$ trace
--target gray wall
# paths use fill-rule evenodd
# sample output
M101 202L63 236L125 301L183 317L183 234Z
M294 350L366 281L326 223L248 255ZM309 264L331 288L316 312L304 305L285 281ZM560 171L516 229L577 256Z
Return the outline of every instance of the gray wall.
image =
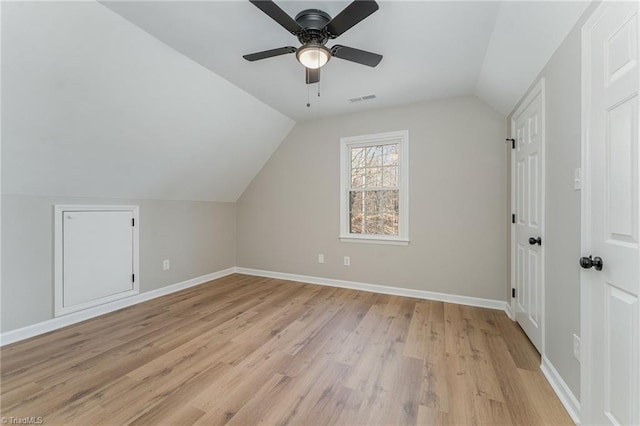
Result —
M238 201L238 266L252 268L501 300L505 300L507 257L506 241L507 165L505 161L505 117L476 97L461 97L385 109L297 124ZM409 187L410 245L403 246L339 242L339 141L341 137L385 132L405 129L409 131L410 172ZM351 267L342 266L342 256L351 256ZM317 264L318 253L325 254L326 264Z
M132 204L140 206L140 285L144 292L235 266L235 203L211 202L236 198L290 128L292 121L165 45L96 2L8 2L2 4L2 246L1 331L8 331L53 318L53 205L57 203L74 204ZM261 117L249 132L239 132L237 123L243 122L247 114ZM171 269L163 273L161 260L171 259ZM258 152L252 160L235 152ZM229 136L231 132L242 139L242 144ZM207 201L152 201L158 199Z
M2 195L2 258L1 319L3 332L33 324L53 318L53 204L123 204L140 206L139 230L140 236L140 293L145 292L235 266L236 238L235 231L236 203L142 200L125 200L45 197ZM165 258L171 260L171 268L167 271L162 271L162 262Z
M580 269L578 263L580 255L580 241L581 193L573 189L574 169L581 166L581 27L597 5L593 4L586 11L543 69L532 85L544 76L546 80L546 227L545 346L546 355L576 397L580 399L580 363L573 357L572 334L580 335Z

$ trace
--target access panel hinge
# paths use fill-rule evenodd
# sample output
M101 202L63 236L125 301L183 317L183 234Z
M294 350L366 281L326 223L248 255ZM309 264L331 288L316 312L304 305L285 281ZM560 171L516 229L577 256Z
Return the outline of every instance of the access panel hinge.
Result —
M516 296L516 289L514 288L512 288L512 298L515 298Z
M132 282L135 282L135 274L132 274Z
M132 218L132 226L135 226L135 218Z
M511 223L515 224L516 222L516 214L512 214Z
M506 141L510 141L512 146L512 149L515 149L516 147L516 143L515 139L511 138L507 138Z

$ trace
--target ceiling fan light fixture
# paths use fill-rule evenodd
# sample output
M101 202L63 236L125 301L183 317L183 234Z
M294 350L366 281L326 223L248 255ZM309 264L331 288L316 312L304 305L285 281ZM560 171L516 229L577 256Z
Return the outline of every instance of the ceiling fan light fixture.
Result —
M298 49L296 53L296 57L301 64L307 68L314 69L320 68L328 62L331 56L331 53L329 49L322 45L316 44L307 44Z

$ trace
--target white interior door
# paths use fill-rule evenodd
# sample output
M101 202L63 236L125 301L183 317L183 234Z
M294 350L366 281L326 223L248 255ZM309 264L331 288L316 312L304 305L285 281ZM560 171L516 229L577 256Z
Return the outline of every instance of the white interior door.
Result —
M544 159L543 155L544 141L544 80L541 80L528 96L513 117L512 129L515 142L513 167L514 183L513 194L515 217L513 228L514 240L513 255L514 282L515 296L513 306L516 320L538 350L542 353L542 335L544 268L544 198L543 194L544 184Z
M583 152L583 166L586 170L587 184L583 191L582 265L582 326L583 330L582 389L583 424L640 425L640 316L638 298L640 291L640 262L639 239L640 217L638 207L640 196L639 181L638 86L640 77L638 63L638 2L603 2L583 28Z
M56 228L61 237L56 236L56 314L67 313L104 303L137 293L138 288L135 277L137 266L137 233L134 220L137 210L95 209L85 210L58 207L56 213Z

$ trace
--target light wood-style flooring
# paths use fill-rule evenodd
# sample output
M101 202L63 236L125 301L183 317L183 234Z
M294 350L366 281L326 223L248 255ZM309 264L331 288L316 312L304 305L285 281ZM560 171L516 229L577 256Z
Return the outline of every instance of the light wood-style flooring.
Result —
M1 416L8 417L41 417L45 425L69 423L84 425L110 424L253 425L259 423L313 425L515 424L520 425L573 424L539 369L540 357L516 324L500 311L234 274L224 278L5 347L1 351Z

